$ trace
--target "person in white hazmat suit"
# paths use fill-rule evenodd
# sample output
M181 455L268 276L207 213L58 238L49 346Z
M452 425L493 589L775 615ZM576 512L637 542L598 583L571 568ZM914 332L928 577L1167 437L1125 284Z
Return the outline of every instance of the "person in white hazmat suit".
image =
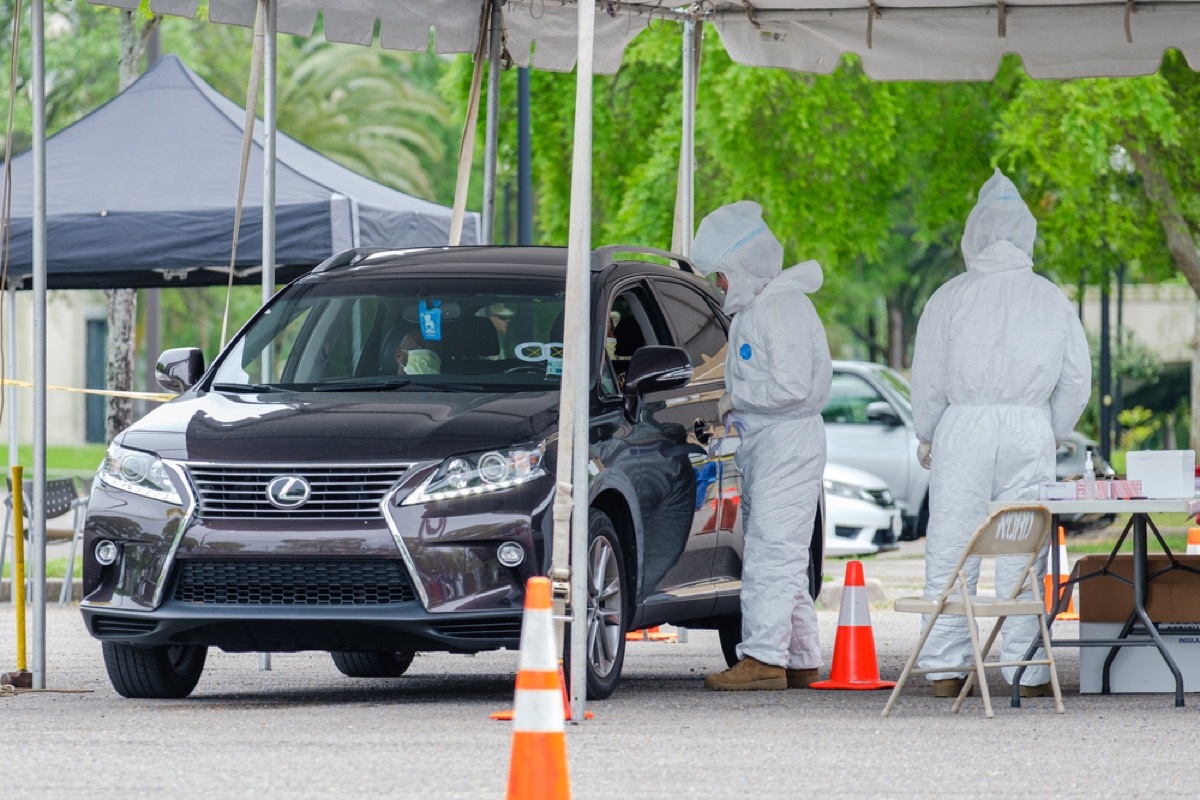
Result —
M744 537L741 597L742 641L737 648L739 662L727 671L706 676L705 687L716 690L771 690L806 687L818 678L821 656L817 619L808 584L809 551L826 458L826 440L821 412L830 393L832 367L824 329L808 295L820 288L823 278L820 264L810 260L783 271L783 247L762 220L762 208L754 202L742 201L717 209L701 222L693 246L693 262L702 274L716 273L717 284L725 291L724 310L733 316L725 365L726 390L719 408L727 427L734 423L742 436L735 458L743 477L741 503Z
M1013 183L997 169L979 191L978 201L967 220L961 246L967 271L946 282L928 301L918 325L912 368L912 401L920 464L931 471L930 510L925 556L925 595L935 597L943 590L971 535L986 516L988 501L1037 501L1041 482L1055 480L1055 446L1074 429L1091 392L1091 364L1084 330L1069 301L1054 283L1032 272L1036 222ZM940 617L917 660L920 668L948 667L946 672L929 673L935 696L955 697L962 687L971 650L965 617ZM1019 661L1040 630L1035 617L1008 618L1002 630L1001 660ZM1047 667L1029 667L1022 676L1021 696L1050 695ZM998 595L1012 592L1023 558L999 559L995 578ZM967 565L970 591L974 594L979 575L979 561ZM1016 668L1003 667L1004 678L1011 683ZM1044 572L1045 553L1036 569Z

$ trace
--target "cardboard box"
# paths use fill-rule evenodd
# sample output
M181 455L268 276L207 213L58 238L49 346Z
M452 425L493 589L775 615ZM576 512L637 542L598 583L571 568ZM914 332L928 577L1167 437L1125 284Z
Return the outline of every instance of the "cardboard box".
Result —
M1200 575L1182 570L1172 570L1150 580L1146 608L1152 620L1162 622L1200 623ZM1079 612L1081 622L1124 622L1133 610L1132 586L1114 577L1110 574L1079 581ZM1099 571L1108 560L1108 555L1096 554L1082 557L1076 561L1072 572L1082 577ZM1121 554L1115 558L1109 572L1132 582L1132 555ZM1170 563L1164 554L1152 554L1147 557L1147 574L1152 575ZM1176 555L1176 560L1182 565L1200 570L1200 555Z
M1174 678L1156 647L1152 646L1123 647L1110 668L1110 691L1114 693L1175 693ZM1200 692L1200 623L1175 625L1171 632L1161 633L1168 650L1182 674L1185 692ZM1097 693L1101 692L1103 664L1110 650L1099 647L1080 647L1080 694ZM1080 622L1080 638L1110 639L1117 637L1122 627L1120 622Z
M1181 451L1131 451L1126 454L1126 464L1127 476L1130 480L1141 480L1144 496L1151 499L1164 498L1192 498L1195 493L1195 450L1183 450Z
M1151 619L1171 628L1160 633L1183 675L1185 691L1200 691L1200 575L1180 570L1172 570L1150 580L1146 608ZM1078 584L1080 625L1080 639L1115 639L1133 609L1133 587L1115 578L1113 574L1132 580L1132 555L1118 555L1109 569L1109 574L1084 580ZM1121 649L1110 670L1110 690L1115 693L1144 692L1175 692L1174 679L1157 649L1152 646L1141 645ZM1084 647L1080 649L1080 693L1099 693L1102 685L1102 670L1109 648ZM1081 576L1097 573L1108 560L1108 555L1089 555L1077 560L1073 572ZM1147 574L1152 575L1169 563L1165 554L1152 554L1147 557ZM1180 565L1200 569L1200 556L1177 555Z

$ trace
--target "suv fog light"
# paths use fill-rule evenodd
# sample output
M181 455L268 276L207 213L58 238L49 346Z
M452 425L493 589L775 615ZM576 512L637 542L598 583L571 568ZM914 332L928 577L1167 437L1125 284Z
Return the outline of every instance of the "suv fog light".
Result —
M116 544L109 540L103 540L98 542L95 548L94 553L96 561L103 566L107 566L113 564L116 560L118 552L118 548Z
M516 542L504 542L497 548L497 559L504 567L515 567L521 564L525 557L525 551L522 545Z

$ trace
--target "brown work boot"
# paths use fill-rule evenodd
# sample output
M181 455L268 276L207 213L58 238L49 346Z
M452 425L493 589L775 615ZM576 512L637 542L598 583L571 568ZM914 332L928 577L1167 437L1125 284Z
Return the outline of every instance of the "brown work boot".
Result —
M786 669L786 679L788 688L809 688L811 684L817 681L819 677L819 671L817 668L807 669L789 669Z
M966 682L966 678L961 678L941 679L932 681L933 696L941 698L957 698Z
M745 656L736 665L722 672L708 675L705 679L705 687L712 690L723 691L756 690L785 690L788 685L785 668L766 664L752 657Z
M1047 683L1032 685L1021 684L1018 695L1022 698L1053 697L1054 693L1051 685L1048 681Z

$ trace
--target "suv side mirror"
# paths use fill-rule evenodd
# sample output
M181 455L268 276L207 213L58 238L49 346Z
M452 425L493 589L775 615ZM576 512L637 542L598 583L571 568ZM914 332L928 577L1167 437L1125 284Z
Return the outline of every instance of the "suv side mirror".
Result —
M626 416L635 423L640 415L642 400L645 394L674 388L685 385L693 379L693 369L687 352L681 348L666 346L644 346L635 351L625 376L623 404Z
M896 427L901 425L902 421L900 417L888 402L884 401L876 401L867 405L866 410L866 414L868 421L882 424L889 427Z
M155 373L157 381L162 388L179 395L188 389L198 381L205 371L204 356L199 348L176 348L163 351L156 362Z

